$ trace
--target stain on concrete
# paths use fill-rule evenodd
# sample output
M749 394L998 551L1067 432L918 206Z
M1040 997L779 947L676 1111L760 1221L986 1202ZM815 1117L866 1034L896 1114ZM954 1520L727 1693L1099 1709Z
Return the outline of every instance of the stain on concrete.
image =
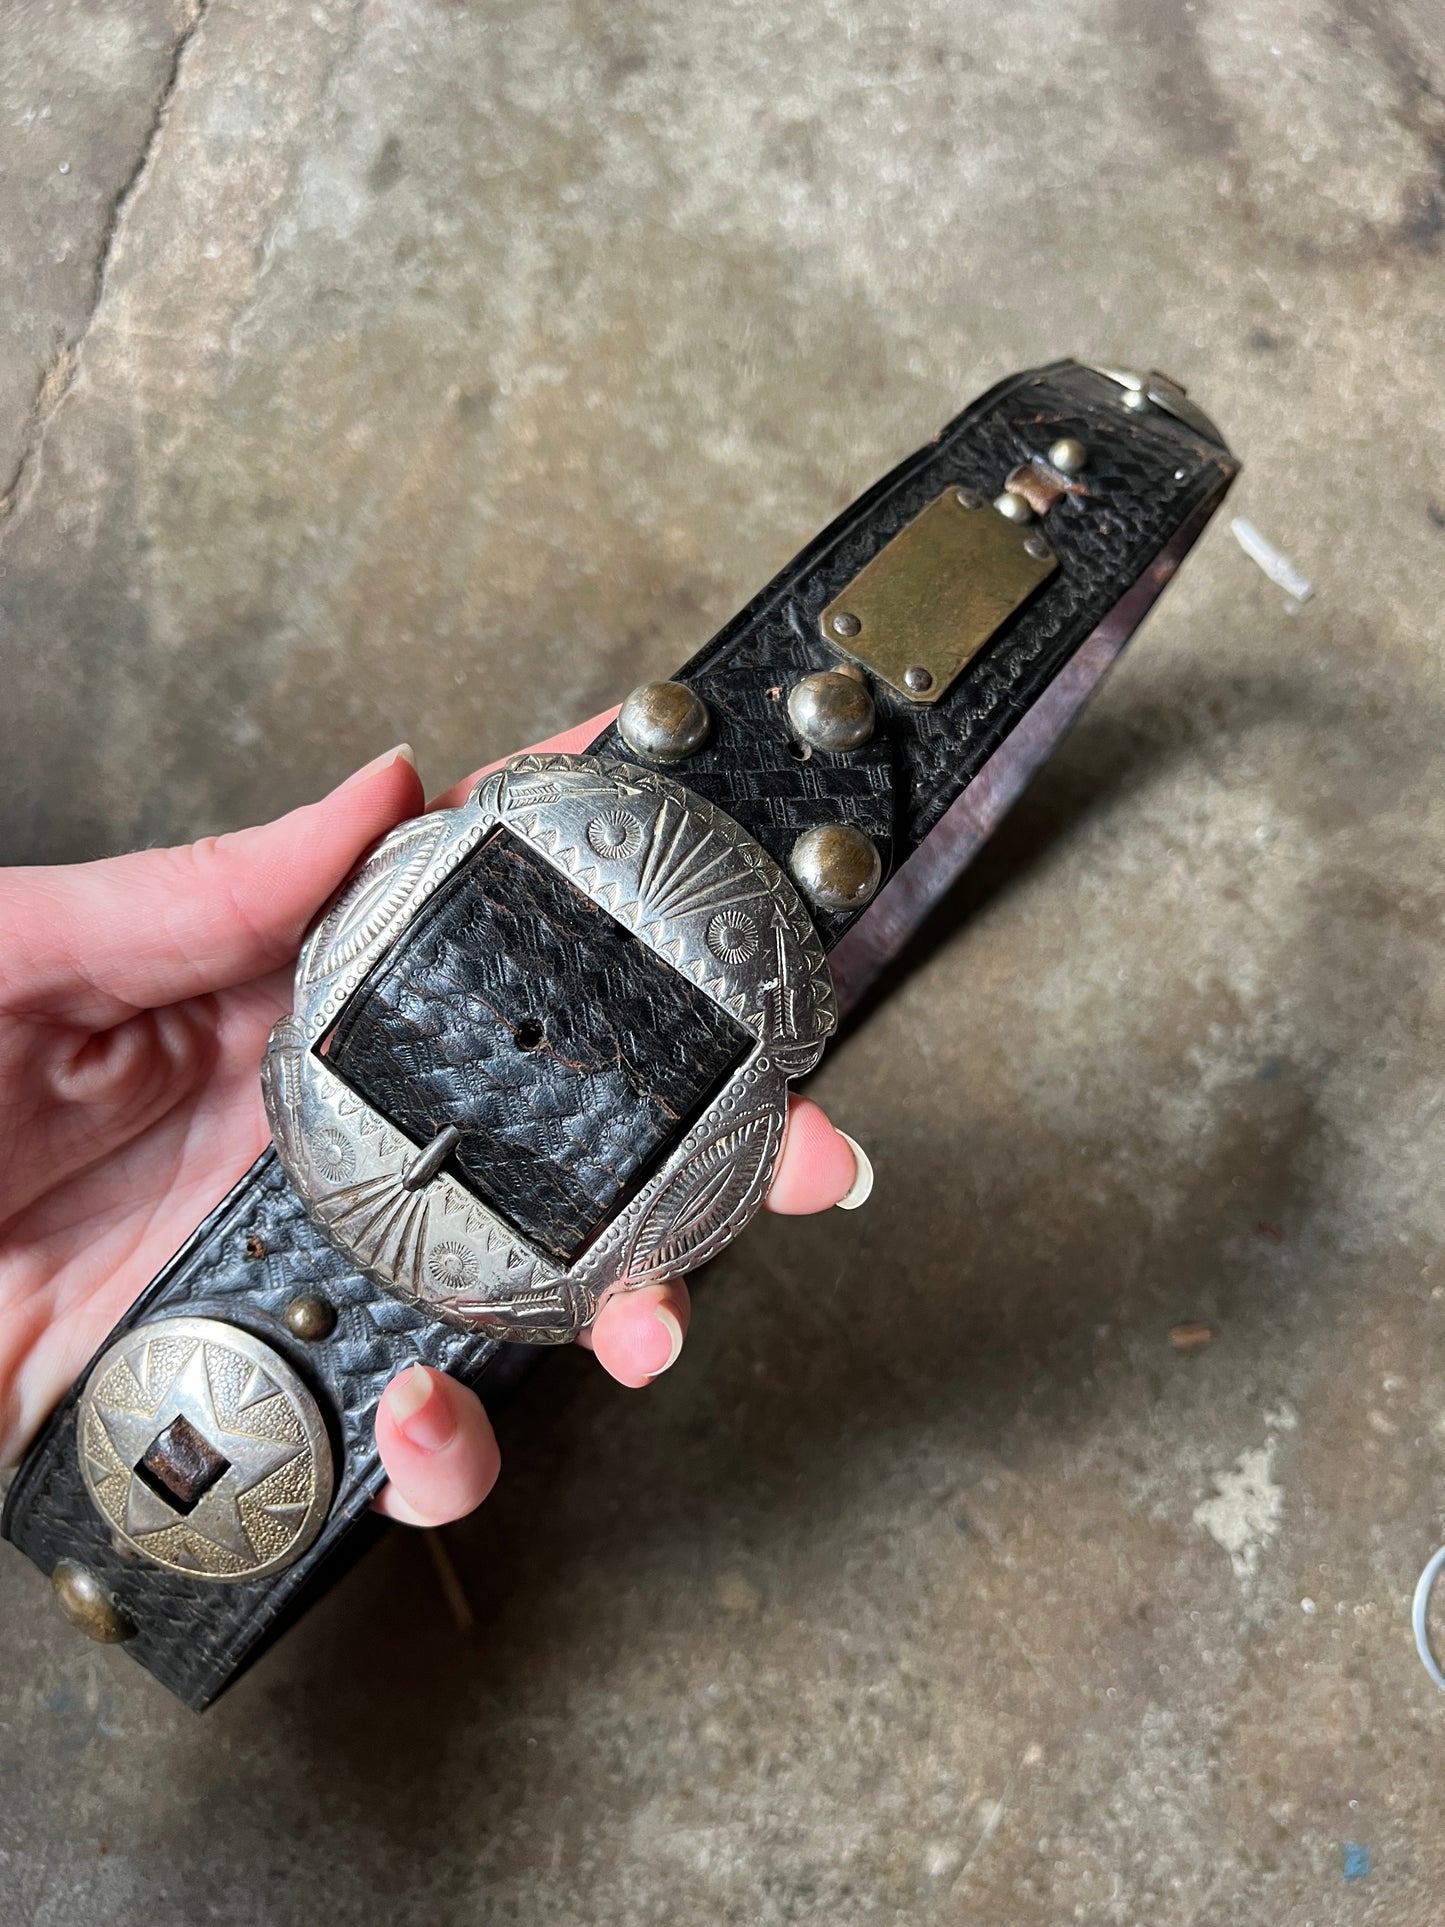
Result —
M1279 1431L1296 1429L1297 1417L1286 1409L1266 1418L1269 1434L1263 1443L1240 1452L1231 1468L1214 1474L1215 1495L1195 1506L1192 1517L1229 1556L1235 1576L1246 1583L1256 1579L1262 1554L1281 1529L1286 1495L1274 1476Z

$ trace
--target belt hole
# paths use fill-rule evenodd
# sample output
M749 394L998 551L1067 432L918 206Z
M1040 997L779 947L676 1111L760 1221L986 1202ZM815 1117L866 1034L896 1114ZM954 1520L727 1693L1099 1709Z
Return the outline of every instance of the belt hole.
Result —
M798 762L805 762L811 759L812 751L810 746L795 739L790 739L786 746L788 755Z
M514 1032L514 1039L518 1048L525 1052L533 1052L541 1048L546 1041L546 1033L543 1025L538 1019L528 1018L518 1023Z

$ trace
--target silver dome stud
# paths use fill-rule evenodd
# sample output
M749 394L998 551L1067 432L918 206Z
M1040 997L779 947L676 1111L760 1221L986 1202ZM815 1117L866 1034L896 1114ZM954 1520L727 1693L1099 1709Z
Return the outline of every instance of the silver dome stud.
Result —
M695 753L706 740L710 729L710 718L706 703L682 683L662 680L640 686L625 699L618 715L618 729L628 749L649 762L674 764Z
M1071 476L1078 473L1088 464L1088 450L1082 442L1072 437L1064 437L1054 442L1048 452L1048 459L1051 465L1062 474Z
M787 697L787 713L793 728L802 741L824 751L845 752L861 746L872 735L876 719L874 701L865 683L855 676L832 670L809 674L793 686Z
M794 878L817 905L830 910L860 909L874 896L881 880L882 866L879 851L871 839L851 826L834 822L802 833L793 846L790 862Z

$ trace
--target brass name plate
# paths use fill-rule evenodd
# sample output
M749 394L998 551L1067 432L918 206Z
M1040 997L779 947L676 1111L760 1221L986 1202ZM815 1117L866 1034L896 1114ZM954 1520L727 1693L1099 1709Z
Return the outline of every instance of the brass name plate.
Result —
M823 637L913 703L935 703L1000 626L1058 569L1058 561L1039 531L1010 521L981 495L951 486L899 532L824 610L820 619Z

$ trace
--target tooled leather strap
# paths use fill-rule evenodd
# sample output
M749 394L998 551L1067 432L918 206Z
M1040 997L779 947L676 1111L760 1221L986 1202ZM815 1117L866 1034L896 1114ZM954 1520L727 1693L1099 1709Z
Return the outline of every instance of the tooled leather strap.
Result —
M880 849L885 877L921 842L1022 714L1172 536L1225 488L1235 465L1216 439L1165 411L1123 407L1117 383L1069 362L1004 382L854 504L679 673L710 709L712 735L674 774L732 815L785 866L799 833L835 821L861 829ZM698 1021L698 1011L661 1008L676 989L635 981L625 960L597 963L606 928L572 929L573 907L484 854L471 877L406 934L347 1014L332 1043L331 1062L405 1128L410 1103L420 1139L451 1118L492 1131L512 1207L536 1211L537 1236L572 1237L599 1196L597 1146L618 1188L656 1153L718 1066L680 1060L667 1041ZM266 1153L211 1215L105 1342L171 1315L213 1317L265 1340L312 1392L330 1432L337 1486L318 1538L286 1570L243 1582L198 1580L142 1560L115 1541L83 1481L76 1419L84 1374L37 1440L10 1490L2 1530L48 1574L68 1560L88 1570L134 1628L125 1648L192 1707L206 1706L355 1555L383 1477L372 1437L375 1408L387 1381L415 1359L474 1383L490 1405L506 1395L541 1355L451 1330L403 1306L354 1273L311 1224L271 1153ZM793 681L843 660L820 630L820 614L894 536L950 485L994 497L1009 477L1067 436L1087 446L1088 466L1050 508L1044 527L1060 568L990 639L937 704L922 707L876 681L877 727L853 752L800 754L782 700ZM561 999L593 980L594 1017L581 1027L567 1087L532 1070L529 1084L490 1079L484 1101L474 1072L500 1001L524 996L545 966ZM290 1307L317 1296L336 1311L334 1331L300 1339ZM622 1108L610 1079L623 1059L644 1069ZM852 918L820 909L819 931L831 946ZM593 747L632 761L612 728ZM627 1052L616 1046L617 1027L631 1024Z
M877 849L884 878L916 848L1017 721L1181 527L1224 490L1234 465L1220 445L1158 408L1143 416L1121 405L1117 383L1068 362L1000 386L851 507L674 678L705 704L710 734L668 772L739 822L787 870L799 834L841 824ZM467 1183L529 1239L564 1264L585 1247L718 1084L748 1040L717 1006L595 910L545 861L503 836L486 843L449 883L420 926L398 943L353 1000L326 1047L329 1067L418 1146L454 1132ZM872 732L855 747L833 751L797 739L786 698L800 679L866 655L866 632L841 648L824 631L824 612L928 505L940 503L959 531L975 520L1017 544L1030 540L986 505L1022 469L1022 484L1053 499L1033 537L1058 564L1000 625L936 702L922 704L871 676ZM833 947L858 913L809 905L826 947ZM1050 468L1047 451L1070 439L1087 451L1083 469L1070 479ZM639 762L616 725L592 746L601 756ZM529 1053L517 1040L543 1018L549 1048ZM961 489L980 505L969 512L955 502Z
M1121 404L1128 391L1091 367L1067 361L1002 382L850 506L677 673L708 705L713 728L705 745L674 771L689 788L731 813L786 870L795 838L824 821L846 822L870 836L882 854L884 880L912 854L1027 709L1173 535L1227 488L1237 464L1220 441L1156 406L1141 413ZM1065 438L1082 443L1088 460L1038 524L1061 566L998 632L937 704L924 708L874 679L877 726L866 745L838 754L814 749L801 761L783 700L790 685L809 672L839 667L849 649L825 641L818 618L867 563L941 492L957 484L991 501L1018 470L1029 468ZM859 913L816 911L815 920L829 949ZM615 724L592 745L598 753L629 759Z
M354 1271L315 1231L275 1157L268 1149L170 1261L104 1343L166 1316L212 1317L257 1335L297 1371L325 1411L338 1475L329 1517L319 1539L293 1566L268 1578L229 1584L195 1579L141 1560L117 1545L80 1478L77 1412L87 1373L72 1387L26 1457L8 1496L2 1530L47 1574L62 1560L79 1561L115 1597L135 1629L125 1649L175 1694L200 1711L371 1542L366 1529L382 1525L370 1508L385 1479L374 1441L375 1408L388 1381L409 1363L421 1362L475 1385L494 1410L543 1354L452 1330L384 1295ZM335 1327L316 1343L297 1339L288 1325L287 1308L318 1298L336 1313Z

